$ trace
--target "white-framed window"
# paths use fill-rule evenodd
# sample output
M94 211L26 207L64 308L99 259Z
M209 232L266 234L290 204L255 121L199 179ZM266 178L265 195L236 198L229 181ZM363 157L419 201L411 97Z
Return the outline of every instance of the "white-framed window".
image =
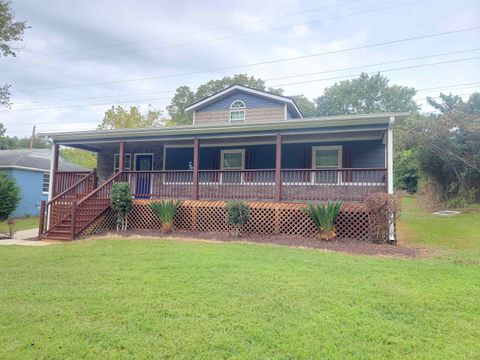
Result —
M43 173L43 180L42 187L42 191L44 194L48 194L49 193L50 175L49 173Z
M245 109L246 107L244 102L240 100L235 100L230 106L230 123L244 123L245 121Z
M131 170L131 154L125 154L125 170ZM117 153L115 154L114 155L114 172L120 171L119 170L119 154Z
M341 183L341 173L334 171L327 171L330 170L334 170L342 167L343 150L342 146L314 146L312 149L312 168L319 170L328 170L324 171L314 172L314 175L312 179L313 183Z
M229 150L221 150L221 170L244 170L245 166L245 149L233 149ZM242 183L244 180L244 176L243 172L239 171L239 172L234 171L227 173L221 173L220 178L220 183Z
M244 170L245 160L245 149L236 149L232 150L221 150L221 170Z

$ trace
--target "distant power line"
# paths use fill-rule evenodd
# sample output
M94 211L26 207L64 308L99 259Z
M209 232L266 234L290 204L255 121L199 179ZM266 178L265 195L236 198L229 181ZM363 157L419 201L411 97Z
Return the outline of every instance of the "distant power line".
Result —
M350 67L339 68L335 69L293 75L262 79L267 81L300 77L336 72L365 68L375 66L411 61L430 58L464 53L478 51L480 50L480 48L475 48L471 49L467 49L449 52L440 53L424 56L407 58L383 62ZM73 98L61 99L49 99L24 102L15 102L15 105L60 101L71 101L82 100L97 99L116 98L128 96L157 94L164 93L172 93L176 90L164 90L162 91L158 91L138 93L129 93L107 96Z
M139 78L107 81L103 82L88 83L82 84L51 87L32 89L18 90L25 93L60 89L86 87L113 84L124 83L174 77L186 76L205 73L242 68L258 66L291 61L328 55L348 52L363 49L382 46L391 44L395 44L422 39L430 38L465 32L480 30L480 26L473 27L460 29L444 32L434 33L406 38L369 44L365 45L342 49L329 51L306 55L284 58L253 63L216 68L208 70L202 70L190 72L170 74L161 75Z
M299 26L311 25L324 22L355 16L361 15L408 6L414 5L425 2L430 0L421 0L415 2L399 4L350 14L337 16L331 18L312 21L296 24L270 28L266 29L253 31L244 33L225 36L210 39L198 40L180 43L145 49L138 49L107 54L102 54L94 55L82 58L72 59L67 59L50 62L29 64L20 65L9 67L11 69L16 68L45 65L79 61L110 57L114 56L131 54L151 51L155 51L200 44L248 36L271 31L283 30Z
M319 11L343 6L361 2L365 0L353 0L351 1L330 5L294 12L290 12L286 14L273 17L263 18L255 20L221 26L202 29L194 31L173 34L125 42L120 42L93 47L74 50L55 52L43 54L37 54L30 56L21 58L20 60L31 58L45 57L77 53L88 51L136 44L148 42L168 39L193 35L214 31L223 30L231 28L276 20Z
M475 60L480 58L480 56L475 57L451 60L432 63L415 65L376 71L366 72L366 74L371 74L391 72L438 65L452 63ZM81 104L69 105L64 105L48 107L33 108L9 110L4 110L0 112L5 112L9 113L14 112L30 111L47 110L51 110L65 108L77 108L103 105L113 105L111 101L107 103ZM355 77L361 74L350 74L348 75L338 76L334 77L310 80L301 81L297 82L280 84L275 84L271 86L277 87L282 86L287 86L332 80L334 80ZM168 100L171 98L159 98L137 99L132 99L124 101L124 103L134 102L144 102L162 100Z

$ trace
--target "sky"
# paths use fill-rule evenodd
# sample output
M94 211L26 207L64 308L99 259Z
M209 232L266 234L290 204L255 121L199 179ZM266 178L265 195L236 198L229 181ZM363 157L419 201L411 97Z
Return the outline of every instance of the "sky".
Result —
M169 103L177 87L187 85L194 89L209 80L242 73L266 80L266 86L282 87L286 96L302 94L312 99L321 95L325 88L339 81L355 77L362 71L373 72L379 71L390 79L390 84L410 86L420 90L415 97L423 111L431 111L425 100L426 96L438 97L440 92L459 94L466 98L471 92L480 91L480 29L470 29L480 26L480 0L397 0L385 1L363 0L317 0L167 1L13 0L12 5L18 20L26 20L30 28L26 31L23 42L15 44L18 49L17 57L0 58L0 82L12 85L12 109L0 108L0 122L6 126L8 135L29 136L35 124L38 132L94 129L102 121L105 111L113 105L138 105L145 111L150 107L163 110ZM466 30L453 33L380 45L376 44L459 30Z

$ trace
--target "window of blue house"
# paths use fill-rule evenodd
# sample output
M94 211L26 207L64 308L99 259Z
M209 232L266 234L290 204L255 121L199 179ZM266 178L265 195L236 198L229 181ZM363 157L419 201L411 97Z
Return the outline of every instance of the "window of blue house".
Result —
M244 123L245 121L245 109L246 107L244 102L240 100L235 100L230 106L230 123Z
M47 193L49 192L50 174L48 173L43 173L43 178L42 191L43 193Z

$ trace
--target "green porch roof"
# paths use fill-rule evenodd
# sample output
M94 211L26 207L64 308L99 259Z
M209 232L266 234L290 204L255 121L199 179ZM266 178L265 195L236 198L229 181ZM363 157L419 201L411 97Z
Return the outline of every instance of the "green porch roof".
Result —
M300 119L281 120L240 124L223 124L193 125L132 129L99 130L40 133L39 136L44 136L52 139L55 143L68 145L72 144L125 141L167 140L181 140L197 138L215 138L274 135L280 133L287 134L302 134L338 132L378 129L386 129L395 119L408 117L409 112L399 112L395 113L381 113L361 115L353 115L320 117Z

